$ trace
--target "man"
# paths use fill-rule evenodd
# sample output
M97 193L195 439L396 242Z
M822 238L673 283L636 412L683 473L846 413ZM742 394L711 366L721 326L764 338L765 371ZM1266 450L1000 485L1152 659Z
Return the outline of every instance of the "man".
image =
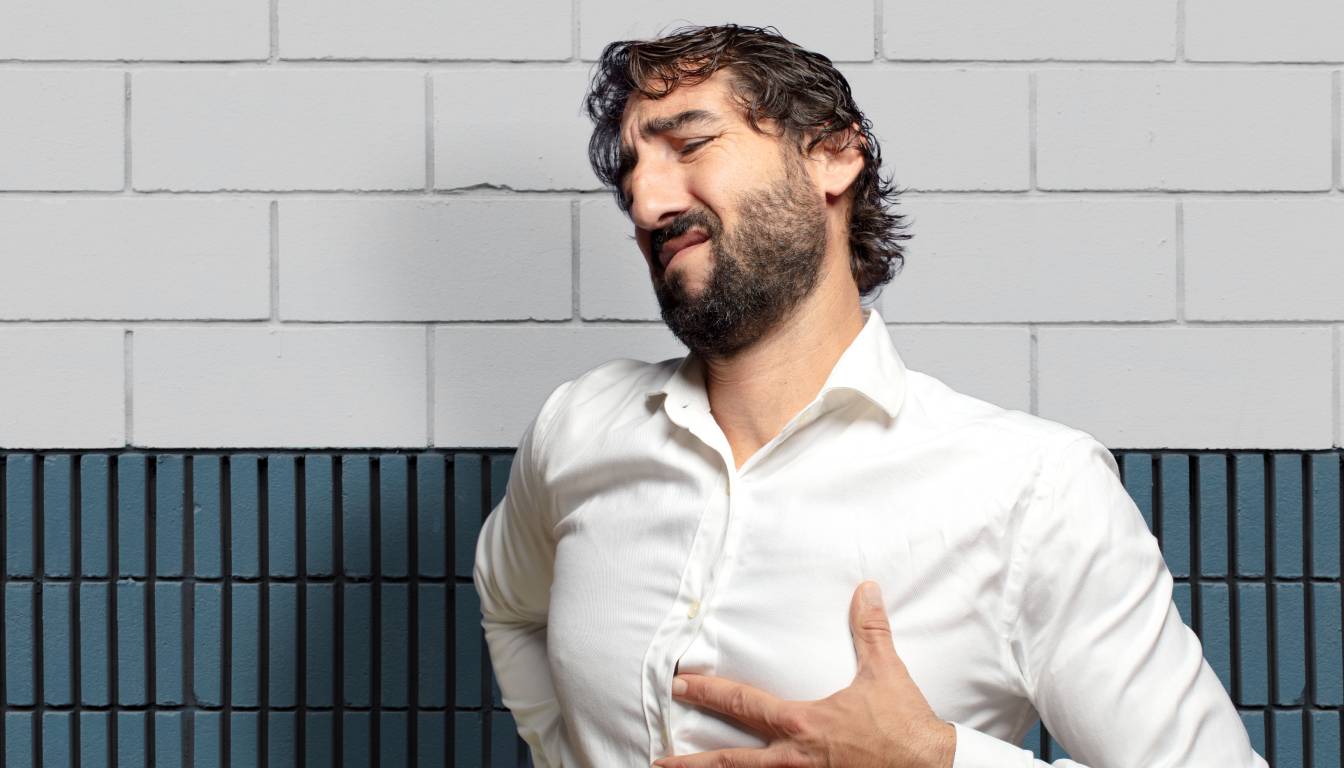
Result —
M596 123L589 156L631 219L666 323L691 351L687 357L653 364L619 359L555 388L520 442L505 498L482 527L475 568L490 651L504 697L539 766L801 766L981 768L1039 765L1017 745L1039 716L1076 760L1059 766L1262 766L1231 703L1172 603L1172 579L1106 448L1084 432L956 393L932 377L904 368L879 315L862 304L900 265L903 221L891 211L895 191L878 177L879 149L844 80L826 59L765 30L728 26L685 29L657 41L613 43L604 52L586 104Z

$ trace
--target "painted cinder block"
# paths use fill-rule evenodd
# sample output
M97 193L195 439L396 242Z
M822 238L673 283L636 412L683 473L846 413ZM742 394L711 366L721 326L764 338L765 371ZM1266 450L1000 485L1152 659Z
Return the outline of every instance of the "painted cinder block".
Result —
M1206 660L1230 695L1233 689L1232 678L1232 642L1229 588L1227 584L1215 583L1203 583L1198 586L1200 593L1200 636Z
M41 722L42 733L43 767L73 766L73 753L72 738L74 713L67 711L47 711L42 713Z
M1053 190L1326 190L1331 186L1331 85L1326 71L1220 68L1216 69L1053 70L1037 73L1037 179L1039 188ZM1275 103L1275 109L1259 112L1245 110L1246 103Z
M35 518L37 483L36 478L36 458L29 454L14 454L4 457L6 515L4 520L5 536L5 572L7 576L31 577L35 575Z
M458 453L454 456L453 465L454 487L453 505L454 525L454 569L456 577L471 578L473 574L475 546L485 514L489 511L485 505L485 493L487 489L484 484L485 458L479 454Z
M1275 655L1276 687L1274 693L1274 702L1280 706L1302 705L1307 703L1307 685L1306 662L1307 652L1305 591L1302 583L1274 583L1274 602L1273 629L1275 644Z
M117 644L117 704L124 706L142 706L149 703L147 664L150 636L147 628L148 606L148 584L124 579L116 584L117 618L116 622Z
M200 0L187 9L171 0L65 0L59 3L7 3L0 7L0 58L32 60L125 60L219 61L267 58L269 47L269 17L267 0Z
M84 706L107 706L112 703L110 699L111 676L109 630L109 613L112 595L112 585L106 582L84 582L79 585L79 624L80 684L79 703Z
M298 585L291 583L272 583L268 585L269 609L269 621L267 628L269 643L269 705L275 707L292 707L298 704L298 680L301 670L298 662L301 652L298 635L299 622L298 609Z
M409 707L410 690L413 683L410 678L409 663L412 654L409 626L411 593L407 583L381 583L380 588L380 614L378 623L380 664L380 686L379 699L383 707Z
M1178 578L1191 576L1191 539L1190 458L1187 454L1163 454L1159 461L1161 496L1160 532L1159 536L1163 557L1172 575Z
M371 460L368 456L352 455L341 457L341 467L342 557L343 571L347 577L367 577L373 574L372 555L372 542L375 534L372 528L372 497Z
M263 585L254 583L234 583L231 587L231 614L232 652L230 673L232 705L236 707L254 707L261 705L261 648L262 634L267 630L261 620L261 605Z
M379 517L380 569L383 576L402 577L408 575L411 553L409 509L409 461L405 455L385 454L378 458L379 472Z
M192 473L194 572L198 578L220 578L224 573L222 486L222 459L217 455L198 455L193 457L191 468Z
M281 201L279 211L279 315L285 320L352 321L568 320L572 314L571 259L571 202L563 199L470 199L456 196L448 199L302 199ZM473 155L467 148L444 147L441 151ZM508 154L494 162L507 162Z
M561 3L538 4L527 0L509 0L476 6L461 6L414 0L392 3L361 0L334 5L316 0L295 0L279 7L279 53L283 59L442 59L565 60L571 53L572 6Z
M36 704L35 656L36 632L36 597L34 583L11 582L4 585L5 593L5 703L9 705L30 706Z
M1340 517L1344 510L1341 501L1341 455L1333 453L1312 454L1309 459L1311 480L1310 510L1312 550L1310 554L1310 572L1312 576L1338 579L1341 574Z
M415 543L417 550L417 563L420 575L433 578L440 578L447 575L447 524L447 469L444 457L438 454L424 453L417 456L415 465L416 485L416 522Z
M618 319L623 320L658 320L661 314L653 291L648 264L634 241L632 221L620 211L611 195L584 196L578 203L580 314L584 320Z
M298 751L297 742L298 714L294 711L272 711L267 713L267 765L282 768L290 767L299 768L297 761Z
M379 758L377 766L394 765L404 766L409 764L409 719L405 711L394 711L382 710L379 716Z
M418 712L416 768L448 768L449 750L447 738L454 713L451 709L446 712Z
M1294 453L1279 453L1272 456L1273 500L1273 518L1272 539L1273 545L1273 572L1276 577L1301 577L1304 572L1303 536L1304 532L1304 476L1302 455Z
M78 713L79 723L79 768L111 768L108 761L110 736L113 713L101 711L82 711Z
M366 708L373 705L373 672L374 634L377 630L373 612L373 585L368 583L346 583L344 587L343 621L344 645L344 674L343 689L345 706Z
M221 711L197 711L192 713L193 768L223 768L223 736L224 716Z
M71 583L47 582L40 587L38 594L42 625L42 653L43 699L46 704L58 706L75 704L75 696L72 675L74 629L71 625L72 589Z
M42 464L43 528L43 572L48 577L70 577L74 572L72 545L73 541L73 482L72 469L74 465L69 454L44 455Z
M223 664L225 651L223 642L224 628L224 585L217 583L198 583L193 584L193 631L194 647L193 664L194 684L193 688L196 702L204 706L224 706Z
M484 765L484 713L477 711L456 711L454 715L453 764L454 768L471 768Z
M85 454L80 456L78 462L80 497L80 558L79 569L82 576L106 578L109 574L109 557L112 538L109 533L111 508L109 502L110 479L108 455L103 454Z
M1228 462L1224 454L1201 454L1196 458L1199 532L1198 540L1200 572L1205 577L1222 577L1228 574L1229 541L1228 536L1228 510L1229 488L1227 473Z
M418 586L416 597L418 601L418 695L417 706L424 708L442 708L448 706L448 687L450 670L455 663L448 646L448 630L451 617L448 599L448 586L440 583L421 582Z
M0 419L0 446L26 448L119 448L126 445L124 379L124 329L108 326L0 327L0 403L5 403L4 419Z
M1266 574L1267 550L1266 506L1266 463L1263 455L1250 453L1236 453L1234 457L1236 521L1236 556L1237 574L1244 577L1258 577Z
M117 572L120 577L146 577L149 572L147 543L152 531L148 523L148 459L144 454L128 453L117 456Z
M268 570L271 577L294 577L298 575L297 499L297 476L296 459L293 455L276 454L268 457L267 514Z
M931 375L960 392L982 399L1001 407L1029 412L1031 408L1030 331L1025 327L942 325L903 325L888 325L888 330L900 356L907 369Z
M180 582L159 582L154 584L153 593L154 608L153 647L155 676L154 683L154 703L161 705L173 705L186 703L184 672L185 653L183 626L184 584ZM160 722L156 716L156 730Z
M1314 649L1314 705L1339 707L1344 703L1344 620L1342 616L1341 585L1337 583L1311 583L1310 588L1314 630L1312 642Z
M308 711L304 713L305 719L305 750L308 762L304 768L337 765L334 717L333 711Z
M524 67L490 67L444 70L433 74L434 128L434 184L437 189L459 189L484 185L520 190L590 190L601 188L589 165L585 149L593 126L579 111L588 83L588 73L580 68ZM502 93L528 93L528 99L499 99Z
M1341 729L1340 725L1341 715L1339 711L1311 711L1310 716L1310 725L1312 737L1312 755L1316 765L1328 766L1332 764L1341 762Z
M353 768L373 768L376 764L372 746L373 714L367 711L345 711L342 716L342 743L343 749L341 765Z
M260 713L255 711L232 711L230 718L230 734L229 738L230 752L230 768L249 768L261 762Z
M170 454L155 456L156 475L154 490L155 514L153 524L155 547L156 573L158 577L173 577L185 575L184 563L186 498L186 470L184 456Z
M1237 704L1250 706L1264 706L1270 704L1269 687L1269 665L1272 661L1269 656L1269 621L1266 589L1264 584L1240 582L1236 586L1239 611L1238 637L1240 645L1240 662L1239 677L1241 685L1241 697Z
M147 747L148 713L144 711L117 710L115 723L117 734L117 768L146 768L149 751Z
M398 190L423 188L425 181L425 104L423 75L418 71L378 69L264 69L250 68L137 70L132 77L135 119L132 127L133 183L136 190Z
M6 711L4 715L5 745L5 766L13 765L18 766L30 765L34 762L33 721L35 716L34 712L22 712Z
M187 739L186 730L188 726L186 711L155 711L153 715L152 726L154 735L155 753L154 768L187 768L185 761Z
M1344 61L1344 38L1338 31L1344 28L1344 6L1330 0L1297 0L1282 4L1268 4L1247 0L1188 0L1185 4L1184 47L1185 57L1192 61L1305 62Z
M232 575L251 578L261 576L260 480L260 458L252 454L236 454L228 458L230 475L231 557L230 563Z
M0 189L29 191L50 190L121 190L124 182L124 75L119 71L100 69L62 70L40 69L10 69L0 74L0 104L20 106L6 110L6 119L0 126Z
M1276 768L1304 768L1303 758L1304 752L1304 719L1300 710L1270 710L1269 715L1274 736L1274 750L1265 757Z
M336 617L336 588L334 584L311 582L306 585L305 625L307 646L304 653L306 684L306 701L309 706L327 707L335 705L335 688L334 671L336 667L335 637L339 629Z
M1176 0L1141 0L1120 6L1100 0L1029 0L1009 5L988 0L976 0L948 3L931 0L884 0L883 48L887 58L917 60L1035 60L1046 59L1130 61L1172 60L1176 54Z
M456 584L455 588L455 613L454 617L455 637L456 690L455 703L457 707L482 707L482 677L484 662L484 643L478 594L471 584Z
M305 548L307 573L311 576L326 576L336 573L336 554L334 550L335 515L333 473L333 461L331 456L311 454L304 458L305 476Z

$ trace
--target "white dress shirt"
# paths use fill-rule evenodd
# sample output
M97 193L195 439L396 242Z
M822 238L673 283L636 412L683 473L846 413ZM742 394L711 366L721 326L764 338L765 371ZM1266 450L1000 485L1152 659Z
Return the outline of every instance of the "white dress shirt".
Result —
M871 578L881 586L898 654L937 715L956 725L955 768L1044 766L1018 745L1039 717L1072 757L1053 766L1242 768L1261 765L1238 714L1172 602L1172 578L1144 521L1120 482L1112 454L1086 432L957 393L931 376L904 368L879 313L869 309L865 326L839 359L817 397L739 469L708 404L701 362L694 355L653 364L627 360L609 362L555 388L520 442L505 496L483 525L474 563L486 637L501 691L539 768L645 766L662 756L765 743L759 736L720 716L671 700L674 671L723 676L792 700L820 699L850 684L857 668L847 611L856 585Z

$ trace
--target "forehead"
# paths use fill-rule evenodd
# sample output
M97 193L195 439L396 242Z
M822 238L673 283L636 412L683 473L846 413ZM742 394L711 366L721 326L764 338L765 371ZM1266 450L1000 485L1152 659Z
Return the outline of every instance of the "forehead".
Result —
M622 143L628 145L637 130L641 136L646 136L659 118L664 118L694 110L709 112L721 120L730 120L739 116L740 109L732 99L730 83L730 73L726 70L719 70L708 78L695 84L678 86L665 96L658 99L651 99L637 92L630 95L622 117L621 128Z

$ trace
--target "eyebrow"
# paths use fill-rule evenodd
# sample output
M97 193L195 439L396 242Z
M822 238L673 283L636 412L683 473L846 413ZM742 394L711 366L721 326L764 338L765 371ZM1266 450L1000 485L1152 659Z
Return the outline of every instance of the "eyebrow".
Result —
M716 113L702 109L689 109L667 116L649 118L640 125L639 132L642 137L648 138L668 133L693 124L719 123L720 119ZM618 185L623 186L624 180L637 162L637 155L633 148L622 144L619 149L617 173L616 178Z

